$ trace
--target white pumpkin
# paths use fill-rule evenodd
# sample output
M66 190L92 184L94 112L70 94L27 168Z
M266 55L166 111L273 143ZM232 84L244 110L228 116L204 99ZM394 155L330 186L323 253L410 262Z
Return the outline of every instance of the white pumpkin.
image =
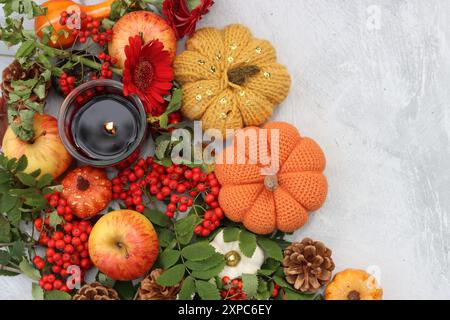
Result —
M235 279L240 277L244 274L255 274L260 269L264 262L264 253L262 249L257 246L255 251L251 257L248 257L243 254L239 247L239 241L225 242L223 236L223 231L220 231L211 243L217 252L225 256L227 263L224 269L219 274L220 278L227 276L231 279Z

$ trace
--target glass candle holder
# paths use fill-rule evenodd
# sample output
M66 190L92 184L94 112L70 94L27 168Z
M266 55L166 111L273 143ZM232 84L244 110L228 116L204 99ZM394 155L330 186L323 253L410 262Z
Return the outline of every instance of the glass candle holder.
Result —
M88 165L96 167L119 167L131 162L139 156L139 152L147 135L147 115L140 99L134 95L124 96L122 83L112 80L92 80L76 88L65 99L59 112L58 123L59 134L66 148L76 160Z

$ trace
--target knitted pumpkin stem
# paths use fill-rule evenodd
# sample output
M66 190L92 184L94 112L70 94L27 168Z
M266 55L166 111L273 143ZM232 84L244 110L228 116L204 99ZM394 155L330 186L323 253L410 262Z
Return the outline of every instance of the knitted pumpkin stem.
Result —
M272 192L276 191L276 190L278 187L278 179L276 175L269 175L271 176L266 176L264 180L264 185L266 188L268 190Z
M248 78L253 76L259 73L260 72L260 68L258 66L254 65L247 65L243 66L239 66L229 70L227 73L228 79L231 83L242 86L243 85L244 85Z

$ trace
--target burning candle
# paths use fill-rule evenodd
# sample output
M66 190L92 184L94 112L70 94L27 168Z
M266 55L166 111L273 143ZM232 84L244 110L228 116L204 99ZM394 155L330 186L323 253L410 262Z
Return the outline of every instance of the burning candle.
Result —
M110 80L100 80L87 83L79 87L66 98L60 111L59 124L60 135L67 148L75 158L82 162L96 166L111 166L116 165L125 160L141 145L145 136L146 126L146 116L145 111L139 99L134 96L126 97L122 96L122 85L118 82Z

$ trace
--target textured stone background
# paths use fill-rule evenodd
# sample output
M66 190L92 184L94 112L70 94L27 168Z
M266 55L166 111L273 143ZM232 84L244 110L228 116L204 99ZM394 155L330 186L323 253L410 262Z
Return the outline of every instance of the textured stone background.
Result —
M287 65L294 79L289 98L277 110L274 119L292 122L306 135L317 140L327 154L328 166L326 172L330 187L329 197L324 207L312 216L308 225L295 234L295 240L307 236L322 240L332 249L338 270L350 267L368 269L380 279L387 299L450 299L449 215L450 211L450 150L449 143L450 125L449 92L450 70L450 0L246 0L216 0L216 5L200 25L221 27L236 22L248 25L253 31L255 36L271 40L277 49L280 62ZM9 299L30 298L30 282L22 277L10 278L0 277L0 298ZM12 51L1 50L0 67L6 66L12 59L6 56ZM56 99L49 103L50 112L56 111L59 105Z

